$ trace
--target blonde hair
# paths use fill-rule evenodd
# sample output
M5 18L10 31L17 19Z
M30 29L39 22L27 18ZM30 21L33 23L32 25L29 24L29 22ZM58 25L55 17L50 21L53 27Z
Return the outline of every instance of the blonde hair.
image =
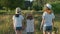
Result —
M52 10L52 5L48 3L46 3L43 8L43 11L50 10Z
M42 11L45 12L48 10L52 12L50 13L53 13L53 10L46 7L44 7Z

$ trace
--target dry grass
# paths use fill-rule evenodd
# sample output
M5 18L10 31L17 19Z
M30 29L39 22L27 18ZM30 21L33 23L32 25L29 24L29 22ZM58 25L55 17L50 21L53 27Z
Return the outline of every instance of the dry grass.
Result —
M12 15L0 15L0 34L14 34L14 29L13 29ZM41 34L41 31L39 30L39 26L41 21L41 14L39 15L38 14L34 14L35 15L34 17L35 17L35 25L36 25L36 34ZM55 19L55 26L58 27L59 31L60 32L60 17L59 14L56 14L56 19ZM26 12L25 12L26 13ZM60 33L59 34L60 34Z

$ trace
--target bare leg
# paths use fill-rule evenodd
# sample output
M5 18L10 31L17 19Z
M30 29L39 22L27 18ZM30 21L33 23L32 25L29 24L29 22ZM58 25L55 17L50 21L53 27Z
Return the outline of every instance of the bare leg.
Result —
M16 27L15 29L15 33L18 34L22 34L22 30L16 30Z
M17 33L15 34L19 34L19 31L18 30L14 31Z
M52 34L52 32L48 32L48 34Z
M22 30L18 32L20 33L21 34L22 34Z
M17 34L22 34L22 31L17 31L19 30L15 31L16 33Z
M43 31L43 34L47 34L47 32L45 31Z
M15 34L17 34L17 31L15 29Z

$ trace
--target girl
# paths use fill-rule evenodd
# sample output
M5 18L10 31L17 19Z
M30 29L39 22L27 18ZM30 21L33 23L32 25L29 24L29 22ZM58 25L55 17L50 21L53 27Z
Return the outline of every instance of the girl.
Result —
M18 6L18 8L16 8L16 12L14 16L13 14L13 23L16 34L22 34L22 22L24 19L24 18L21 14L21 10Z
M43 7L45 7L44 14L43 12L42 18L41 29L43 24L43 34L52 34L52 28L54 25L54 18L55 18L54 14L51 9L53 7L49 4L47 4Z
M33 14L28 14L27 17L26 21L27 23L27 27L26 28L27 34L34 34L34 19L32 15Z

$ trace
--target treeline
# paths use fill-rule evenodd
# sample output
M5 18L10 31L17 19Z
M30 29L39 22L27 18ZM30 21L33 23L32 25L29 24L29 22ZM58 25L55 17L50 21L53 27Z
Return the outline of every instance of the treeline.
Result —
M6 10L11 9L15 9L16 7L20 7L22 9L26 9L25 4L25 0L0 0L0 9L8 9ZM57 10L55 11L59 11L60 10L59 5L60 7L60 0L36 0L33 2L32 9L38 10L42 10L43 5L46 3L51 3L52 4L54 8L52 8Z
M24 0L0 0L0 7L6 8L9 9L13 9L17 7L21 7L21 9L24 5L22 4L24 4Z

